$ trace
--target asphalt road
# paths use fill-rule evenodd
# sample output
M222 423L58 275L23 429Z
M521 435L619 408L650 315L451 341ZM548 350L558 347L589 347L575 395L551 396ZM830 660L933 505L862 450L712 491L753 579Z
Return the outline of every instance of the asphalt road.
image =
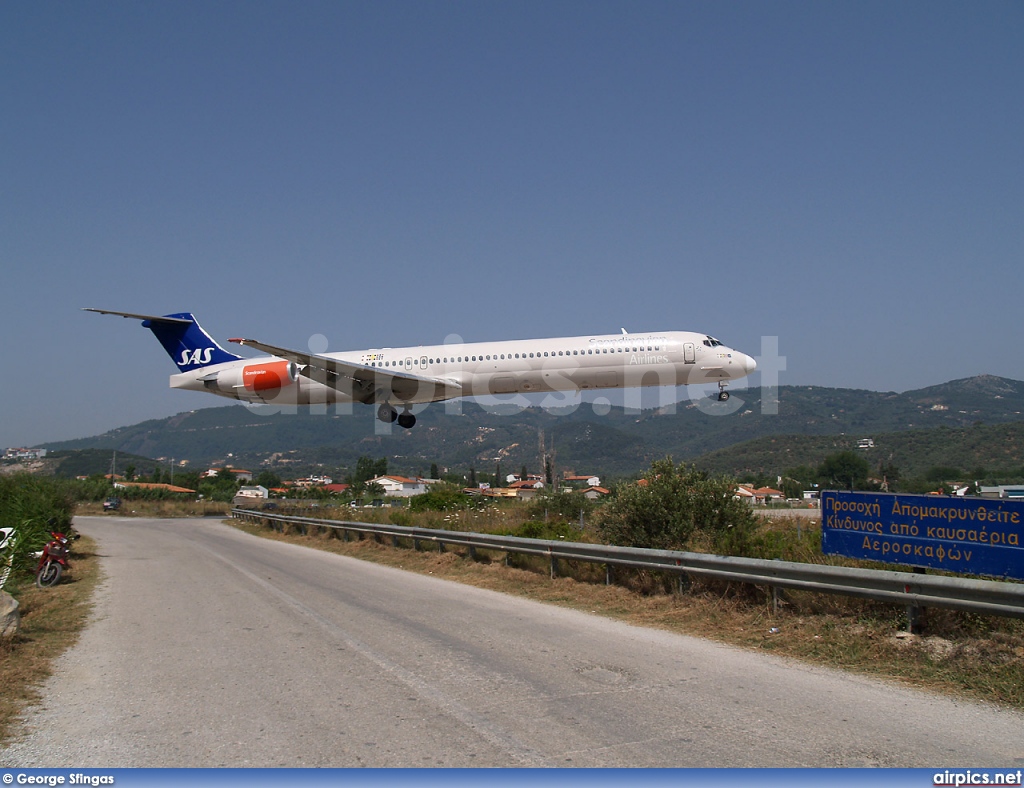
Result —
M27 715L24 735L0 753L0 765L17 767L248 766L631 766L696 767L729 766L1019 766L1024 764L1024 716L649 629L247 535L215 521L78 518L75 527L97 540L104 574L94 619L77 645L61 658L44 705Z

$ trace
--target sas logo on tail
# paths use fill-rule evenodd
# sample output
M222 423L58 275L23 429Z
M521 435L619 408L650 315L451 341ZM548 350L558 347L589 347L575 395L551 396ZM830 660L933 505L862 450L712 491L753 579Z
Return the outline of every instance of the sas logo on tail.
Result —
M182 366L194 365L198 364L205 365L211 362L213 348L210 347L206 348L198 348L193 351L187 349L182 351L179 363Z

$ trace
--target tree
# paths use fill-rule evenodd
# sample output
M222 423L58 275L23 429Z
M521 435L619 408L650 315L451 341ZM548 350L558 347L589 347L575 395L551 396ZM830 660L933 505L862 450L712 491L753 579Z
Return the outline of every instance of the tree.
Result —
M429 478L434 479L440 479L438 467L436 463L432 463L430 467L430 474Z
M374 460L368 456L360 456L357 462L355 471L351 477L351 484L353 488L361 489L364 484L370 480L387 474L387 460L385 456L378 460Z
M843 451L826 457L818 469L819 476L826 485L837 486L848 489L863 489L867 487L867 477L870 469L869 462L852 451Z
M270 489L281 487L282 483L281 477L275 473L269 470L263 470L256 476L255 483L258 485Z
M599 524L599 531L605 540L614 545L673 550L680 550L695 546L709 548L724 552L742 552L756 525L756 520L748 505L735 497L735 481L725 478L714 478L683 463L676 467L670 457L654 462L640 483L622 486L614 500L609 503Z

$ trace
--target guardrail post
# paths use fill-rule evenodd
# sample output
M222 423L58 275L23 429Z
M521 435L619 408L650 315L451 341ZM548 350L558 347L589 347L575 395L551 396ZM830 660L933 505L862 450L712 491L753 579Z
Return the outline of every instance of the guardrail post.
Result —
M413 540L413 548L415 551L419 551L421 549L420 545L420 541L419 539L414 537Z
M907 605L906 609L907 619L907 632L910 634L919 634L921 630L921 616L922 608L916 605Z
M474 545L468 545L468 556L470 559L475 561L477 558L476 550Z
M445 551L445 546L444 542L440 541L438 543L439 553L444 553Z
M613 565L606 563L605 566L605 582L606 586L613 584Z
M907 620L907 632L910 634L920 634L922 629L922 615L925 609L920 606L915 604L911 604L906 606ZM926 574L926 569L919 567L913 567L913 573L922 575ZM910 592L910 587L908 584L905 589Z
M685 595L690 589L691 581L689 575L686 573L681 571L677 573L677 591L679 595ZM675 559L675 565L681 567L683 562L679 559Z
M558 575L558 560L553 553L549 553L550 557L550 575L551 579L555 579Z

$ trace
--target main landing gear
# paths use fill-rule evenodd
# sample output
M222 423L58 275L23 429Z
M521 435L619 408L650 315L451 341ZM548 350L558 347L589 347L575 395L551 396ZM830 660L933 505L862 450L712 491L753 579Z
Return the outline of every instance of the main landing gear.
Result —
M416 417L407 409L400 414L390 403L384 403L379 406L377 413L377 418L381 421L387 423L393 423L397 421L398 425L405 429L410 429L416 424Z

